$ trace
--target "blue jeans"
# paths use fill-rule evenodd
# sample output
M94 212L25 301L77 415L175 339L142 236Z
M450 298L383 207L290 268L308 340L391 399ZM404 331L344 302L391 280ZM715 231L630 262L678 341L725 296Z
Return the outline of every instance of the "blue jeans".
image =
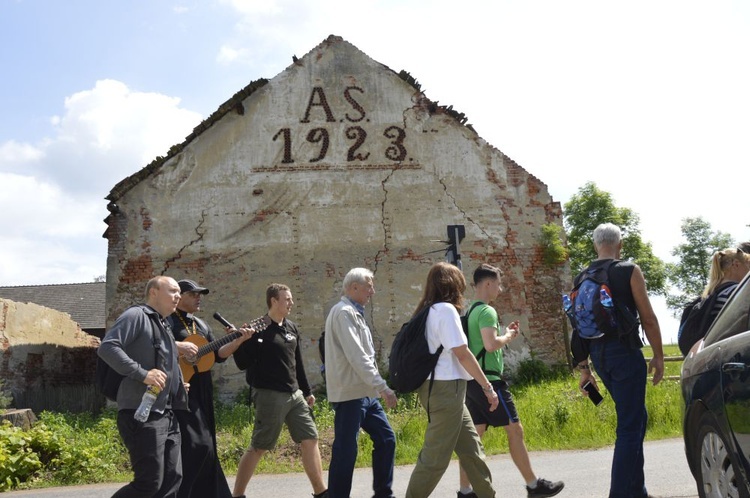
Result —
M360 427L369 435L373 442L372 461L374 498L393 498L392 488L396 438L382 407L377 399L368 397L341 402L330 403L335 411L334 426L334 439L328 477L328 492L330 498L350 498L353 474L358 452L358 439Z
M591 345L590 356L597 373L604 383L615 404L617 419L616 439L611 471L610 498L644 498L648 496L645 485L643 445L648 417L645 402L647 367L641 350L630 348L615 340L606 342L593 341Z

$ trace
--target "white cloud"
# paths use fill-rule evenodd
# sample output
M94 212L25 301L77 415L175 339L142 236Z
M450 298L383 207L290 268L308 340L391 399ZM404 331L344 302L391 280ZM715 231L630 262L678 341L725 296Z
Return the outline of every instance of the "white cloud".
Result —
M44 151L29 144L16 142L13 139L4 143L0 144L0 168L5 169L11 169L41 160L45 156Z
M227 45L220 46L220 48L216 58L217 62L223 65L228 65L247 57L248 51L245 49L236 49Z
M278 1L271 0L222 0L222 3L229 5L240 13L244 15L271 14L277 14L281 13L281 8Z
M45 148L60 166L45 170L53 180L70 189L104 196L117 182L142 168L157 156L165 154L170 146L181 142L200 121L201 115L179 107L180 99L154 93L132 91L122 82L111 80L102 80L95 83L94 89L78 92L65 99L66 114L61 117L56 127L57 134L45 143Z
M104 198L115 184L145 166L157 156L166 154L170 146L181 142L201 120L200 114L179 107L180 99L159 94L133 91L119 81L101 80L91 89L78 92L65 99L65 114L53 120L55 135L40 140L36 145L11 141L0 144L0 210L4 215L0 220L0 231L3 235L3 243L0 247L0 285L89 281L106 271L106 241L101 237L106 228L103 219L108 215Z
M100 237L106 227L102 221L102 201L87 198L77 198L63 191L58 187L38 180L32 177L8 173L0 173L0 210L4 215L0 222L0 228L3 234L3 242L0 246L0 282L4 285L25 285L37 283L72 282L91 281L94 276L106 273L106 242Z

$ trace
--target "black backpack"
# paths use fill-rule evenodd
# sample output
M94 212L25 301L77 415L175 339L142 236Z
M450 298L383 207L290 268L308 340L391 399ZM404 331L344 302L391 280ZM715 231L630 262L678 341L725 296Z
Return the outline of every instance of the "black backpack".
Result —
M108 399L112 401L116 401L117 395L121 382L124 377L111 368L101 357L97 357L96 371L95 376L95 381L97 389Z
M711 314L720 293L730 286L737 285L733 282L727 282L717 287L705 300L699 296L689 303L684 309L681 318L678 333L678 345L683 356L686 356L694 344L704 337L706 333L712 324L714 319Z
M431 390L435 367L443 348L442 344L434 354L430 353L426 335L426 320L430 310L430 306L426 306L404 324L396 335L391 347L389 359L390 386L396 391L403 394L412 392L419 388L429 376L431 380L430 389Z
M573 328L581 339L616 338L629 345L638 347L643 346L638 337L639 319L626 306L613 297L609 284L609 270L618 260L613 260L603 265L592 268L587 268L576 277L570 296L571 307L565 310Z
M118 391L124 376L119 374L106 363L101 357L97 357L95 377L95 386L108 400L116 402ZM158 364L158 353L161 346L161 338L155 335L152 338L156 359L154 364Z
M460 316L463 331L467 337L467 342L469 339L469 317L473 310L478 306L484 304L483 302L477 300L470 308L465 315ZM485 375L493 375L501 378L500 372L493 370L487 370L485 367L485 359L487 351L483 346L480 352L475 357L479 363L482 370Z

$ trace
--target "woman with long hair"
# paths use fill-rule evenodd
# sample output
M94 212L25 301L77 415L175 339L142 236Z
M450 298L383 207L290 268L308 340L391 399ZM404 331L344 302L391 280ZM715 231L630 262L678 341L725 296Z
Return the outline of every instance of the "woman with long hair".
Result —
M744 252L741 245L740 247L727 249L714 253L711 264L709 280L702 293L701 297L705 300L714 292L719 292L711 313L712 317L716 317L726 302L729 296L734 290L742 279L750 270L750 255Z
M467 339L462 329L459 313L462 309L463 294L466 289L466 280L458 267L442 262L432 266L428 274L424 292L414 315L426 307L430 308L426 323L426 333L430 352L435 353L441 344L443 348L436 366L431 389L429 377L417 391L422 406L429 410L425 439L406 491L406 498L424 498L429 496L437 485L448 466L453 452L458 456L461 466L465 469L476 495L481 498L495 497L490 471L485 462L483 448L465 403L467 381L473 378L482 386L492 411L498 406L498 397L474 356L468 348Z

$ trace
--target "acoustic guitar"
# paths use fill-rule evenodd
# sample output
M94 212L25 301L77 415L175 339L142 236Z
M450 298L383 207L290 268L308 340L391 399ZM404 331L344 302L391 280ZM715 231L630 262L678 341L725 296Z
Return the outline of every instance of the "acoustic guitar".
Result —
M193 343L198 347L198 351L196 355L188 359L182 356L179 357L179 365L182 372L184 382L188 382L194 374L209 371L215 363L215 354L210 354L236 339L242 335L240 331L236 331L228 334L223 337L212 342L208 342L206 338L199 334L193 334L186 337L183 341ZM255 332L265 329L271 322L267 315L255 319L246 326ZM235 327L222 318L219 320L220 315L216 312L213 316L224 325L234 329Z

